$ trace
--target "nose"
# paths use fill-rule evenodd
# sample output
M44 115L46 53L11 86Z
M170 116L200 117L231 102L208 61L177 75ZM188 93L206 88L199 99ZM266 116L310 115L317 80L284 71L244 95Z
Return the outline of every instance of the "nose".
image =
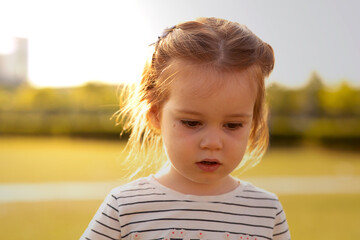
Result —
M221 135L219 131L220 130L210 129L206 131L205 131L201 139L200 143L200 147L201 149L214 150L221 150L223 147L223 143Z

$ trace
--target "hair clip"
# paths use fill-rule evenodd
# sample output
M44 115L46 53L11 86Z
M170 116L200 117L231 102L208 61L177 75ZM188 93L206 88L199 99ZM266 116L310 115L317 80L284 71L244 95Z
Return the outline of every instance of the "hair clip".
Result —
M160 39L165 38L167 35L175 29L178 27L175 25L169 28L166 28L163 33L161 37L158 38Z
M164 33L160 36L158 36L158 40L155 42L150 44L149 46L155 45L161 41L163 39L167 37L167 35L175 29L178 27L175 25L169 28L167 28L162 32Z

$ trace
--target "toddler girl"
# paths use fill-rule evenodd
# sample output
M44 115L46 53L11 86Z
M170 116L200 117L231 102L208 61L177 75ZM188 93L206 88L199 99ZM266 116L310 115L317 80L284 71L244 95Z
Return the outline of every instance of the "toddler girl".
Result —
M200 18L194 21L184 22L166 30L154 45L154 52L150 61L145 66L141 81L137 88L129 93L127 103L120 113L123 119L132 130L128 144L133 154L144 153L142 157L145 161L150 158L145 154L163 151L169 164L165 171L139 179L112 190L103 203L81 238L95 240L116 239L209 240L232 239L241 240L290 239L287 221L281 205L276 195L256 187L249 183L232 177L230 173L239 168L244 169L254 166L260 159L267 148L268 136L264 80L272 71L274 64L273 49L244 26L227 20L212 18ZM161 159L161 153L156 158Z

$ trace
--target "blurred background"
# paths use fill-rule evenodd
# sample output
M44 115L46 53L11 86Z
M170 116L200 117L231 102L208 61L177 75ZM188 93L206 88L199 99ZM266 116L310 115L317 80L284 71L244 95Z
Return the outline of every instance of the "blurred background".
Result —
M121 164L126 152L122 152L128 136L119 137L122 126L117 126L111 117L118 109L118 90L125 84L137 81L148 53L148 45L156 41L164 28L202 16L224 18L245 24L255 33L274 48L276 57L275 70L267 81L268 99L271 116L269 123L271 139L270 147L262 162L257 167L237 176L278 194L287 214L293 239L360 239L358 223L360 212L360 69L358 57L360 53L359 2L354 0L309 1L193 0L136 0L132 1L106 0L80 1L0 0L0 230L3 239L78 239L110 189L125 182L124 173L135 170L139 162L125 168ZM141 175L146 176L152 169L146 169Z

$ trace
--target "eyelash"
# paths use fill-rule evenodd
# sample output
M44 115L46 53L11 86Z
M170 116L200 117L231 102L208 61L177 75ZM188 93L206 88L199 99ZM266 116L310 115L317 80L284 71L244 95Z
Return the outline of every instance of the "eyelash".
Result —
M195 128L199 126L200 124L201 126L201 122L197 121L189 120L181 120L181 123L185 126L189 128Z
M223 126L227 126L225 127L230 130L235 130L244 126L243 125L242 123L238 123L234 122L235 123L227 123ZM229 126L232 125L232 127Z
M185 127L192 128L196 128L202 125L203 124L199 121L187 120L181 120L181 122ZM223 126L229 130L237 130L239 128L243 127L243 124L241 123L236 122L232 123L227 123Z

